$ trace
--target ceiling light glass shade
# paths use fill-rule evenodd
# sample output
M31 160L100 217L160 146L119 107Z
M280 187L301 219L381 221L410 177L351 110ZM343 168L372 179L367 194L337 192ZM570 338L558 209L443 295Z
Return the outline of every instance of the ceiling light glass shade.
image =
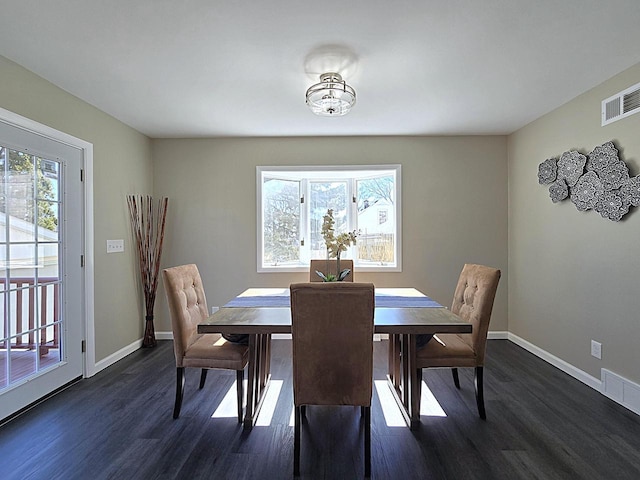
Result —
M306 102L313 113L323 116L342 116L347 114L356 101L356 94L354 89L345 82L339 74L330 72L320 75L320 83L311 86L306 93Z

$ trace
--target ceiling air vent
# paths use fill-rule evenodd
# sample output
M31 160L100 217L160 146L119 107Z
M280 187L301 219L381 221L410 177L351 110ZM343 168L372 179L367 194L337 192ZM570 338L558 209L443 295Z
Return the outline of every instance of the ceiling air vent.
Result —
M602 126L603 126L631 115L640 112L640 83L602 101Z

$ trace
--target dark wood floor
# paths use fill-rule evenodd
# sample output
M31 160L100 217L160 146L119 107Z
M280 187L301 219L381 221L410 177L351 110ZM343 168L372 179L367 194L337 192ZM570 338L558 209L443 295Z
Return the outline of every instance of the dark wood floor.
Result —
M235 418L211 418L214 412L233 383L234 373L211 370L204 390L197 391L198 371L188 371L185 398L179 420L172 420L175 367L171 342L163 341L153 350L140 350L92 378L83 380L0 428L0 478L7 479L273 479L292 478L293 445L290 340L273 341L272 378L284 381L270 425L256 427L249 433L242 430ZM426 371L423 377L446 413L446 417L423 416L420 430L413 432L405 427L388 427L375 388L372 409L372 478L386 479L640 479L640 418L508 341L489 340L485 380L487 422L478 419L473 392L471 371L461 371L461 391L454 388L449 369ZM302 436L302 479L352 479L362 477L362 430L359 410L349 407L308 408L308 421ZM386 342L376 342L376 379L383 379L386 372Z

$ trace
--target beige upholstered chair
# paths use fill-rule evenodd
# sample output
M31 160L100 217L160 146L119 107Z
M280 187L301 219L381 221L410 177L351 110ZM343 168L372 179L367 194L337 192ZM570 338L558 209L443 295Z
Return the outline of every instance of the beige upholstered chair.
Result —
M329 283L299 283L290 285L291 299L293 359L293 383L295 412L294 445L294 475L299 476L301 424L305 416L305 406L310 405L349 405L360 406L364 421L365 476L370 477L371 463L370 414L373 370L374 284L333 282Z
M418 368L418 378L421 378L421 369L432 367L451 367L455 386L460 389L457 367L475 367L474 381L477 405L480 418L486 419L483 392L483 368L485 356L486 342L493 304L498 284L501 274L500 270L480 265L466 264L461 272L452 302L451 311L473 325L472 334L438 334L423 347L418 349L416 355L416 364Z
M319 271L324 274L331 273L337 276L337 259L329 259L329 272L327 272L327 259L321 260L312 259L310 265L310 282L323 282L322 278L315 271ZM350 269L350 272L343 281L348 282L354 282L353 260L349 259L341 259L340 266L341 271L345 269Z
M208 316L208 309L204 290L200 275L196 265L190 264L163 270L163 280L171 318L174 341L174 349L177 371L176 395L173 418L179 418L184 388L184 367L202 368L199 389L204 387L208 369L213 368L236 370L238 413L238 421L242 422L243 382L243 372L248 360L248 346L235 344L222 340L219 334L197 334L197 325Z

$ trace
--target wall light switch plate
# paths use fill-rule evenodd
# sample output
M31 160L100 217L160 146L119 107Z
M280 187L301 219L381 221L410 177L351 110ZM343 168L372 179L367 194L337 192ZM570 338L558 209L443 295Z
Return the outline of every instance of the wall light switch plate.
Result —
M122 239L118 239L116 240L107 240L107 253L115 253L124 252L124 240Z
M591 340L591 355L596 358L601 359L602 351L602 344L593 340Z

